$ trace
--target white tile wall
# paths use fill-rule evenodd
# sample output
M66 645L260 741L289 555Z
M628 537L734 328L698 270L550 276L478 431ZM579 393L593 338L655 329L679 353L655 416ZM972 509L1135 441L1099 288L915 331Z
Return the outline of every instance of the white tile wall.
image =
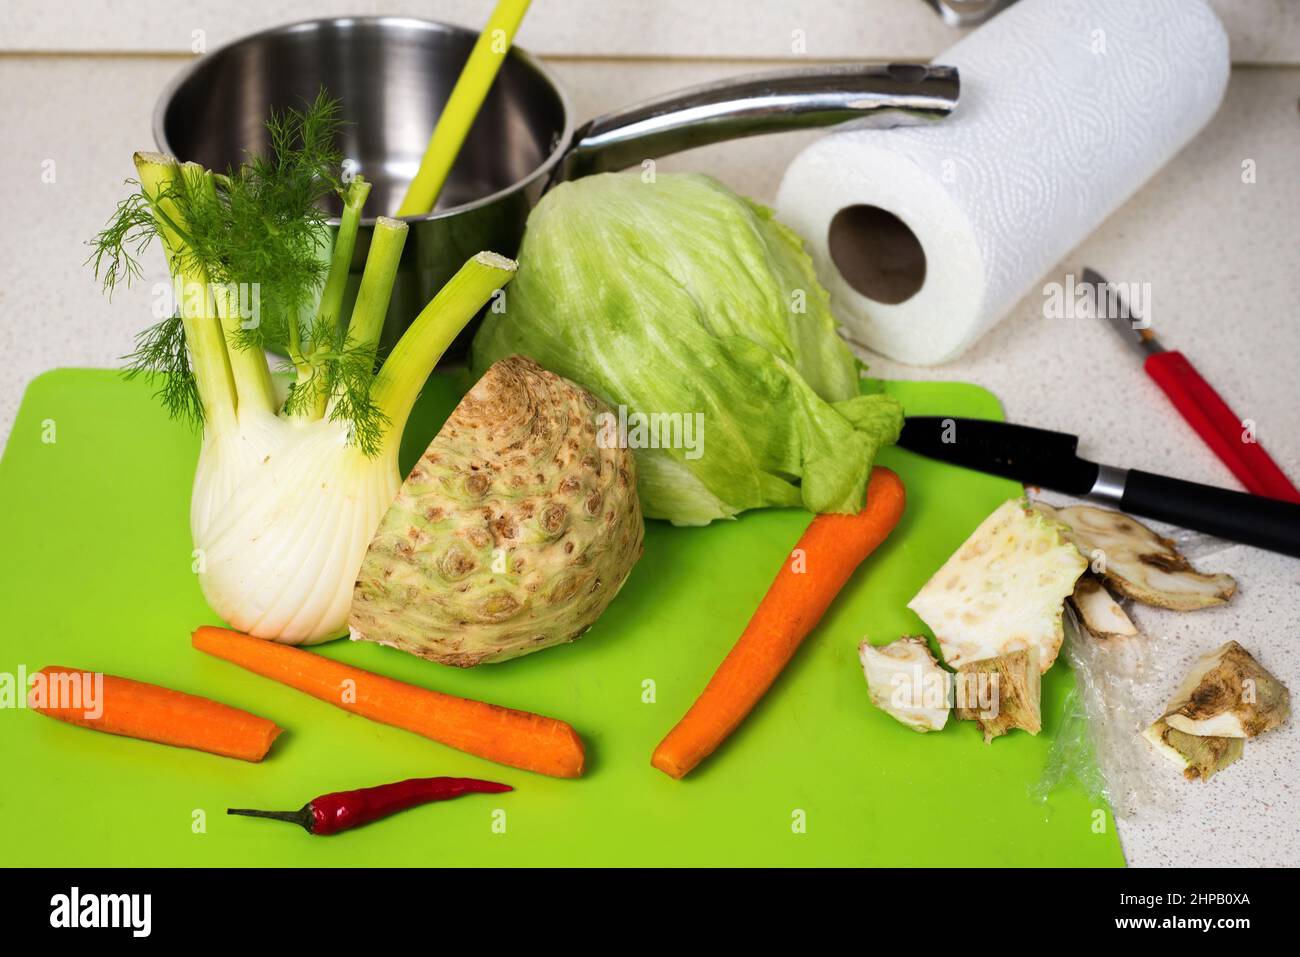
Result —
M929 58L941 53L961 32L946 26L924 0L535 0L518 39L521 45L543 55L574 57L632 57L876 59ZM6 0L0 15L0 50L191 53L199 31L208 49L256 29L301 19L327 16L397 14L475 25L485 21L492 4L484 0L124 0ZM1235 63L1300 63L1300 4L1292 0L1211 0L1229 31ZM795 32L800 30L805 52L794 53Z

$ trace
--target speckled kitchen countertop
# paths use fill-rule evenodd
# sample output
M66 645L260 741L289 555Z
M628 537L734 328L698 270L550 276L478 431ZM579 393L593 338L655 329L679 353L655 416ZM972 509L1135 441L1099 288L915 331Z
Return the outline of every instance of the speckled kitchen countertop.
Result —
M1151 283L1155 325L1168 346L1184 350L1240 414L1255 420L1258 436L1287 472L1300 477L1300 329L1295 292L1300 253L1300 68L1236 67L1222 108L1207 130L1043 281L1092 265L1112 279ZM0 438L7 437L27 381L58 366L114 366L148 318L152 283L163 278L162 269L106 302L85 265L86 246L120 197L133 150L151 147L150 112L160 86L185 62L181 56L0 56L1 180L8 186L0 229ZM1114 334L1097 322L1043 318L1041 294L1033 293L967 355L940 369L907 368L864 353L875 374L888 377L953 379L980 383L1000 396L1010 419L1081 434L1083 454L1116 464L1236 487L1230 475L1186 427ZM1248 744L1246 757L1205 785L1186 784L1174 810L1120 821L1126 859L1135 866L1300 865L1300 733L1295 721ZM1300 561L1226 544L1204 549L1202 566L1235 574L1241 590L1228 607L1181 616L1140 607L1134 617L1185 660L1166 662L1170 687L1153 690L1153 718L1192 659L1230 637L1238 639L1294 691L1300 691ZM552 60L583 117L679 86L773 64L748 62L558 59ZM703 149L662 161L662 168L703 170L760 199L771 200L786 164L811 135L792 134ZM1253 160L1256 182L1242 182L1242 163Z

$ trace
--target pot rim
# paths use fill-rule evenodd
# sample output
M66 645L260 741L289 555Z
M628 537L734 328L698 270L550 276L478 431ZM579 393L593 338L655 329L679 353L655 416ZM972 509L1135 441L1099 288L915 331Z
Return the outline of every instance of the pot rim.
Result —
M477 38L480 31L442 21L400 16L314 17L279 25L240 36L194 59L174 75L161 91L153 111L152 130L155 143L162 153L175 155L164 131L164 118L179 89L197 73L207 59L245 44L278 35L318 28L330 24L364 24L382 27L402 25L441 32L458 33ZM526 188L551 171L569 149L574 134L573 109L567 92L552 70L536 57L517 45L513 45L507 56L516 57L546 82L560 103L564 118L564 126L552 150L534 170L524 177L490 194L471 201L422 215L393 217L411 224L443 219L484 207ZM361 226L373 226L378 216L362 217ZM329 226L339 226L340 217L331 217L326 221Z

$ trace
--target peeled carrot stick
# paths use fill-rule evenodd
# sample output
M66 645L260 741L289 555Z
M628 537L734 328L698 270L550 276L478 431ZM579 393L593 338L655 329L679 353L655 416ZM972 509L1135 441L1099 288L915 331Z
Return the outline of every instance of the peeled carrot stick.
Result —
M571 725L556 719L425 689L334 661L319 654L249 636L227 629L205 626L192 633L193 647L289 686L355 714L412 732L486 760L557 777L576 778L583 774L585 758L583 742Z
M707 757L737 728L770 687L860 563L885 540L900 519L905 505L905 488L896 473L879 466L870 475L864 509L855 515L825 514L815 517L797 544L790 560L784 563L747 626L698 699L654 751L652 765L679 780Z
M49 665L36 675L28 697L29 706L44 715L94 730L256 762L262 761L282 729L268 720L209 699L126 678Z

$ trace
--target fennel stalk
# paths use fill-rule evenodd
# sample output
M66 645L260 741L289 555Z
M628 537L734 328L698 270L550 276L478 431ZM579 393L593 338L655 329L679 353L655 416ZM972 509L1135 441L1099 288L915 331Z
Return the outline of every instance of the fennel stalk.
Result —
M472 257L422 312L376 372L377 346L408 228L402 221L378 217L353 311L344 321L342 303L368 185L360 176L345 184L334 178L330 104L322 97L305 113L271 118L274 155L220 175L160 154L137 153L138 191L124 201L96 242L95 265L110 291L116 280L140 274L132 255L159 239L178 293L176 314L139 336L128 374L144 374L159 383L159 396L174 415L201 420L203 436L191 499L191 527L200 586L211 607L234 627L256 636L297 644L337 638L344 632L356 575L367 546L400 485L396 455L402 432L421 387L456 334L514 273L514 262L487 252ZM317 202L332 189L344 199L340 226L326 269L318 254L328 235ZM266 347L278 347L288 355L293 379L284 403L277 402ZM250 316L249 298L261 304Z

